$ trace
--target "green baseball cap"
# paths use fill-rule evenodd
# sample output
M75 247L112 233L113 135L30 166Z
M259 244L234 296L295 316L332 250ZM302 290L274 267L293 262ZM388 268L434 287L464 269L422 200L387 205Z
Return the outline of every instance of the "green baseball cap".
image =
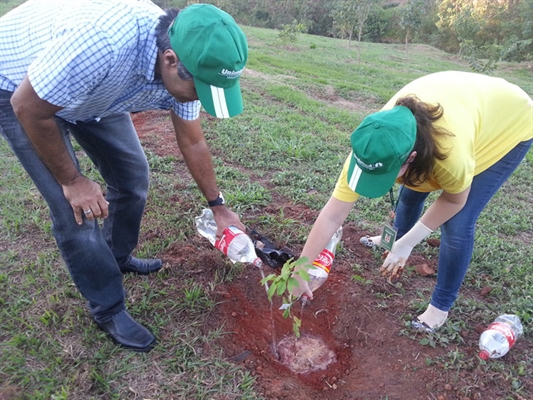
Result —
M229 14L210 4L193 4L180 11L177 17L168 30L171 45L178 57L193 77L198 96L205 110L210 114L219 118L227 118L240 114L243 109L243 104L240 86L240 78L248 58L248 44L244 33Z
M403 106L397 106L389 110L382 111L368 115L351 135L352 155L347 176L349 187L358 194L370 198L374 198L382 196L391 188L395 181L403 163L407 160L415 144L417 128L416 119L410 110Z

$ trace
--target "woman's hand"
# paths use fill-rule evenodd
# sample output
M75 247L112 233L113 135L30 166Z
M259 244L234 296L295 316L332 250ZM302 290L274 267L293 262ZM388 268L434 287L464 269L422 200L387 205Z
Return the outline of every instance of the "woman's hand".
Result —
M414 247L430 234L432 233L432 230L425 225L419 220L407 233L394 244L391 251L387 256L380 270L383 276L389 277L389 281L397 280L403 271L406 263Z
M298 286L293 287L289 292L293 298L298 298L303 295L304 295L310 299L313 299L313 294L309 287L308 282L301 277L297 272L303 269L306 269L306 267L296 267L291 277L298 281Z

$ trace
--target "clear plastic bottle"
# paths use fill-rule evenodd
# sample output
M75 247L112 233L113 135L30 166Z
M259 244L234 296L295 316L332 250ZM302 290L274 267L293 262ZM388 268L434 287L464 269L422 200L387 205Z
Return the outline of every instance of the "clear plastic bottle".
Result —
M484 360L499 358L505 355L523 333L523 328L518 316L509 314L503 314L496 318L494 322L490 324L487 328L481 335L479 341L480 351L478 356Z
M336 251L336 248L342 237L342 226L339 227L326 246L313 262L314 268L309 268L307 272L310 274L310 280L308 283L310 290L313 292L321 286L327 280Z
M212 211L209 209L204 209L201 215L195 218L196 227L200 235L208 239L216 248L229 257L233 263L239 262L246 263L251 263L258 267L262 267L262 261L256 254L254 245L249 236L239 229L234 226L229 226L224 230L222 238L219 240L216 239L216 234L217 228Z

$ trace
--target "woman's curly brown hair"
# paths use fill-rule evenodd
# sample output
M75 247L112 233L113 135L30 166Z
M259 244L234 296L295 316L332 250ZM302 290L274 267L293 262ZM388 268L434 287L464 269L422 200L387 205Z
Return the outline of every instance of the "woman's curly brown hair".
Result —
M445 160L450 152L440 148L435 139L440 136L452 136L454 135L445 129L434 126L434 122L443 116L444 110L440 104L433 105L423 102L417 97L413 95L398 98L395 105L407 107L413 114L417 123L417 131L415 143L413 150L417 152L416 158L409 166L406 172L401 179L405 185L415 187L421 184L429 177L433 170L436 160Z

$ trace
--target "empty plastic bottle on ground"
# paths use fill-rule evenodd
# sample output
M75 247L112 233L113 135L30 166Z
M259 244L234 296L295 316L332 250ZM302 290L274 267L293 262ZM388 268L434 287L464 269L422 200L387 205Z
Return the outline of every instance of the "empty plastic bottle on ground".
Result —
M499 358L505 355L523 333L523 328L518 316L509 314L504 314L495 319L480 336L479 343L480 350L479 357L485 360L490 359Z
M309 268L308 272L310 276L310 280L308 283L310 290L313 292L321 286L327 279L335 256L337 244L339 243L342 237L342 226L339 227L326 246L314 261L312 265L316 268Z
M225 229L220 240L216 240L216 234L217 228L212 211L209 209L204 209L201 215L195 218L196 227L200 235L208 239L216 248L229 257L232 262L251 263L258 267L262 267L262 261L256 254L254 245L249 236L239 229L234 226L230 226Z

